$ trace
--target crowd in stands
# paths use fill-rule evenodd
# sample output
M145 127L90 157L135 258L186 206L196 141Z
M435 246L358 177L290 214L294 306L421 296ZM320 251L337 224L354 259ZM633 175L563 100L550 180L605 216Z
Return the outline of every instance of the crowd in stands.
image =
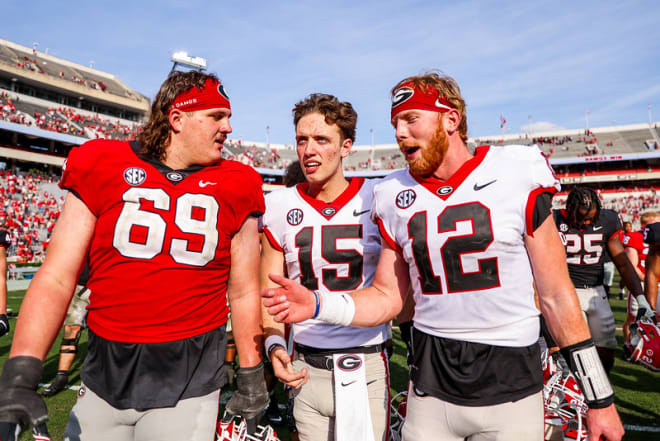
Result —
M402 168L406 166L405 162L403 160L403 156L399 153L393 153L395 154L386 155L372 159L371 156L368 158L364 161L360 161L356 164L349 161L345 161L344 168L349 171L368 170L393 170ZM370 155L374 152L370 151Z
M79 128L75 125L71 123L69 119L63 116L53 108L49 108L46 112L42 112L35 110L33 112L36 126L44 130L67 134L74 136L84 136L84 131Z
M25 115L21 112L16 110L15 106L12 101L12 99L9 95L4 92L0 92L0 120L6 121L19 124L32 124L28 121L26 121Z
M259 147L255 144L248 145L244 145L241 140L227 140L226 143L236 152L230 155L231 159L233 159L256 168L277 169L284 169L288 165L288 161L282 161L282 159L275 148L269 148Z
M568 151L571 144L584 144L585 153L576 153L577 157L593 156L602 154L602 150L599 148L598 139L592 131L587 129L581 137L569 136L549 136L533 137L530 139L526 137L512 140L506 143L507 144L538 145L546 157L551 157L555 152L558 147L563 151ZM504 139L475 139L476 146L487 145L505 145ZM608 142L607 146L613 146L613 142Z
M59 71L59 78L97 90L102 91L106 91L107 85L100 80L90 80L81 78L74 74L66 75L64 71ZM31 58L24 55L23 59L16 62L17 66L22 69L32 71L44 75L49 75L40 67L36 58ZM48 62L42 61L43 64Z
M627 221L632 223L635 229L640 229L640 217L644 212L653 210L656 211L660 208L660 196L655 187L640 187L636 186L626 187L622 186L616 189L595 189L602 202L602 207L616 211L620 216L623 221ZM566 197L569 192L563 191L553 198L553 208L565 208Z
M9 231L11 236L11 245L7 253L9 261L27 262L42 261L56 220L59 216L63 198L56 196L41 188L42 184L55 183L59 180L59 176L49 176L31 173L24 173L0 170L0 227Z
M646 189L641 189L636 186L631 188L622 188L618 191L609 195L601 193L601 197L603 200L603 207L615 210L619 213L624 220L632 222L634 225L638 224L641 214L652 209L657 210L660 205L660 198L654 188Z
M11 96L4 92L0 92L0 120L31 126L34 125L40 129L93 139L100 138L119 140L128 140L137 138L138 125L128 125L102 117L98 115L90 116L83 115L70 108L48 108L43 111L33 110L32 115L34 122L21 111L16 109Z

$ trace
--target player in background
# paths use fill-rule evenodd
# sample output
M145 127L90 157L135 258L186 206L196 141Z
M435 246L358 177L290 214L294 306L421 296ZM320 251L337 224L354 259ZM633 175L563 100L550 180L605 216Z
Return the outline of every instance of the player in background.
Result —
M89 267L86 263L78 279L74 295L69 306L64 322L58 366L58 371L53 382L40 393L44 396L49 397L54 395L67 388L69 372L75 358L78 348L78 344L84 327L87 314L87 307L89 304L89 297L91 292L86 286L89 279Z
M565 209L553 210L555 222L566 251L566 260L570 277L575 287L583 316L587 323L593 340L604 368L609 373L614 363L614 351L617 345L614 317L603 285L605 253L609 253L624 282L634 297L644 297L640 280L635 269L627 257L619 237L622 226L619 216L615 211L601 208L600 199L594 190L588 187L576 186L568 195Z
M10 353L0 378L0 421L11 421L36 426L48 419L46 406L35 390L41 377L43 360L57 334L74 291L79 270L88 257L90 264L88 326L88 353L81 372L82 385L65 431L65 440L122 441L161 440L210 441L215 435L220 389L227 381L223 366L226 342L227 294L234 321L233 331L239 354L238 389L227 404L228 412L250 418L264 410L268 402L261 359L262 338L258 274L259 246L257 220L264 210L260 176L250 167L221 158L223 144L230 131L231 104L223 86L213 74L171 72L153 101L149 119L135 142L93 140L72 149L63 168L60 186L69 190L43 264L26 293Z
M625 235L633 231L632 223L628 221L624 221L626 222L623 222L623 234Z
M653 211L646 211L640 217L640 230L624 233L622 242L626 254L631 263L634 267L639 278L643 281L645 278L645 270L646 258L650 247L644 243L644 231L646 226L658 220L658 213ZM624 340L624 357L629 358L632 349L629 347L630 333L629 325L637 319L638 310L637 299L633 296L627 295L627 314L622 329Z
M9 232L4 229L0 229L0 337L10 332L10 326L8 317L7 302L7 251L11 243L11 237Z
M345 179L341 161L349 154L354 140L357 115L351 104L326 94L312 94L295 105L293 111L298 157L307 182L266 195L266 211L263 217L261 284L263 288L278 286L267 277L271 273L297 280L310 289L338 298L352 290L371 283L380 251L380 240L377 227L369 218L374 181L361 178ZM383 345L387 337L385 324L370 328L357 328L329 324L318 320L308 320L292 325L294 345L293 362L287 353L283 325L264 314L265 345L277 376L286 384L294 388L294 416L300 440L386 440L388 432L389 394L388 362Z
M633 231L632 223L628 221L624 221L626 222L623 222L623 228L620 237L621 242L623 243L624 236ZM625 287L622 280L620 280L620 283L619 300L623 300L624 299L626 294L625 291ZM609 292L608 295L609 297Z
M565 253L550 213L550 195L559 189L559 182L538 149L530 146L481 147L473 155L467 148L467 121L464 102L456 81L437 72L403 79L392 90L391 119L399 146L410 168L393 172L376 185L371 215L379 224L382 237L382 251L372 286L341 296L313 292L291 280L270 275L282 288L263 290L264 304L277 321L296 322L312 318L335 324L363 327L386 323L400 311L411 284L416 302L412 334L413 362L403 434L404 440L527 440L543 438L542 376L539 367L539 315L534 303L534 280L538 289L540 306L551 332L574 371L580 373L589 405L588 424L591 439L620 440L624 431L613 403L614 392L600 363L565 265Z
M646 258L645 269L645 296L650 308L655 311L656 314L660 315L660 302L658 302L658 284L660 280L660 223L655 222L648 224L644 230L644 242L649 245L649 250Z

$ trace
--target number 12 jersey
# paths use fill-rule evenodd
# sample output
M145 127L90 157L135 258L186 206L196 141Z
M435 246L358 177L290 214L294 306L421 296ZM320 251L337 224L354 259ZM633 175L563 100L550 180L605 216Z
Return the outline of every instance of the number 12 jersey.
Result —
M559 182L537 147L523 146L500 147L478 147L473 158L468 161L447 181L430 178L413 177L407 169L391 173L375 187L372 216L378 223L382 235L389 245L399 251L409 266L409 273L416 303L414 319L415 327L433 336L500 346L520 347L530 345L537 341L539 333L539 311L535 308L532 271L524 242L525 235L532 235L538 215L536 203L539 195L559 191Z

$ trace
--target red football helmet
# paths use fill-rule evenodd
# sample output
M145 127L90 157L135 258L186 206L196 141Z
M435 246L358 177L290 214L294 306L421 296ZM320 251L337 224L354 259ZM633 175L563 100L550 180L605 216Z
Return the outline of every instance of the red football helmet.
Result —
M239 416L235 416L227 421L221 420L217 426L217 434L216 441L280 441L275 431L270 425L264 426L258 425L255 434L252 435L248 434L247 425L245 419Z
M400 441L403 424L405 420L407 408L407 391L402 391L393 397L390 403L390 439L393 441Z
M640 364L653 371L660 371L660 328L658 324L657 314L654 318L642 318L641 320L634 322L630 325L631 335L631 341L632 353L631 360Z
M543 358L543 370L544 386L543 393L546 424L561 426L565 437L581 441L587 441L586 417L587 406L580 388L572 374L561 368L561 363L558 359L559 355L549 355L544 351Z

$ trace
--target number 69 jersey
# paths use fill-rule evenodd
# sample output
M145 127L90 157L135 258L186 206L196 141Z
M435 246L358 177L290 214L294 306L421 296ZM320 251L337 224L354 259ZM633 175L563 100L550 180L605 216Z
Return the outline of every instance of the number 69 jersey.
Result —
M259 216L264 210L260 176L252 169L234 161L222 161L213 165L192 167L185 170L172 170L155 160L139 153L140 143L96 140L72 149L64 166L60 186L74 193L97 218L95 229L89 251L91 296L87 322L95 333L108 340L136 343L168 342L197 336L221 326L227 319L226 291L231 257L231 240L248 216Z
M448 181L412 177L407 169L392 173L376 186L372 214L379 224L383 237L391 247L399 251L409 266L409 273L416 303L414 319L415 327L433 336L492 345L515 347L529 346L539 339L539 313L535 306L531 266L523 240L526 235L532 235L539 216L541 221L550 215L550 207L540 213L536 207L537 197L545 192L553 193L559 190L559 182L538 148L530 146L485 147L477 148L475 156L465 163Z
M346 293L371 284L380 254L380 238L377 226L369 219L374 181L361 178L353 178L344 192L330 204L306 195L307 183L275 191L266 196L266 211L262 219L263 231L272 246L284 254L288 278L296 280L309 289L332 294ZM385 325L372 328L358 328L333 325L317 320L311 319L293 325L294 340L298 343L317 348L343 348L383 343L386 338Z

